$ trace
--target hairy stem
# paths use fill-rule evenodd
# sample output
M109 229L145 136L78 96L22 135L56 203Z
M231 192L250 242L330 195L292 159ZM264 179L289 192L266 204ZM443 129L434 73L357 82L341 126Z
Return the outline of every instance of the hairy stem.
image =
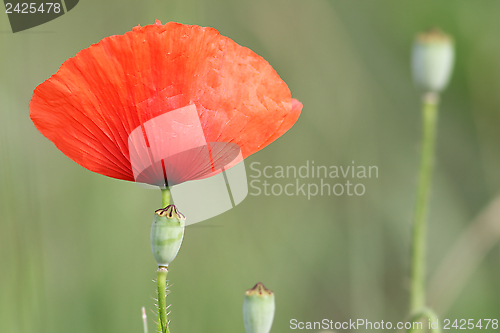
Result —
M157 278L158 300L158 333L169 333L168 321L166 307L166 303L167 275L168 271L166 267L160 266L157 271Z
M168 272L167 267L159 266L157 273L157 280L158 302L158 324L157 329L158 333L169 333L168 321L166 307L166 291L167 287L166 283L167 274ZM170 191L169 187L161 188L162 196L162 208L167 207L170 203Z

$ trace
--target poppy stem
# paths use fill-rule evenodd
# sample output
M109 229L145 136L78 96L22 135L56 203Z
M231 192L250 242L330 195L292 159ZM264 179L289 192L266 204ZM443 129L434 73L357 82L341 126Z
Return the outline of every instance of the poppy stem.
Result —
M414 214L411 253L410 294L410 315L414 316L422 312L426 305L425 277L426 245L426 225L428 205L434 161L437 122L438 116L438 101L439 97L437 93L428 93L423 96L422 115L422 131L421 154L418 186Z
M157 333L169 333L168 321L166 307L167 279L166 281L168 271L166 266L159 266L157 272L157 280L158 302L158 318ZM170 190L168 186L164 187L166 188L161 188L162 196L162 207L165 208L170 205L170 201L171 197Z
M170 203L170 200L171 196L169 187L168 186L164 188L161 188L162 196L162 208L163 208L167 207Z
M157 329L158 333L169 333L168 321L166 309L166 302L167 280L166 281L168 271L166 266L159 266L157 273L157 278L158 300L158 324Z

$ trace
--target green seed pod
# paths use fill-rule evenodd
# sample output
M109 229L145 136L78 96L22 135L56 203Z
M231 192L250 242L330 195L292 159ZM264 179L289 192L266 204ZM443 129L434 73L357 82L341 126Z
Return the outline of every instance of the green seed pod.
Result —
M245 328L247 333L268 333L270 332L274 316L275 308L274 294L271 290L267 290L262 283L258 283L251 289L246 291L243 306L243 315Z
M418 35L415 40L412 53L412 62L413 78L417 86L426 92L441 92L447 85L451 76L454 60L454 46L451 37L436 28L429 31Z
M179 212L177 208L173 205L170 205L163 209L156 210L151 229L151 245L153 254L158 266L163 266L167 267L175 258L180 248L184 236L185 220L185 216Z

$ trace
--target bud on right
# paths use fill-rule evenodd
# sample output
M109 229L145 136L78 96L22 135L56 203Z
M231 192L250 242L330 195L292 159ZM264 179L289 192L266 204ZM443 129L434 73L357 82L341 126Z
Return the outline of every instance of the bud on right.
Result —
M454 46L451 37L441 31L435 28L424 33L418 34L413 45L412 58L412 64L413 78L417 86L426 92L441 92L447 85L451 76L454 60Z
M243 306L243 313L245 329L247 333L268 333L270 332L274 316L275 309L274 294L271 290L266 289L262 283L258 283L251 289L246 291Z

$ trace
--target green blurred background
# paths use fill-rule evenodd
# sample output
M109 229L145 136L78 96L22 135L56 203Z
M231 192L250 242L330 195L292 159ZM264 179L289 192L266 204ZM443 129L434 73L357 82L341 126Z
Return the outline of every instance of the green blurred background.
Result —
M244 291L260 281L275 292L277 308L272 332L288 332L290 319L304 321L364 319L400 322L407 314L410 225L416 186L420 131L420 97L411 80L410 65L411 44L415 34L436 24L455 38L457 57L452 80L441 101L436 167L429 214L428 270L431 288L429 298L441 318L500 318L500 285L499 210L491 204L500 189L500 38L500 1L347 1L298 0L208 1L81 1L72 11L55 20L21 33L12 34L5 12L0 17L0 333L51 332L142 332L140 307L148 308L150 332L154 330L153 306L155 265L148 242L153 209L159 208L161 193L92 173L68 159L37 131L29 118L28 104L35 87L53 74L66 59L106 36L125 33L137 25L152 24L155 19L210 26L267 59L305 106L297 124L279 140L246 160L247 172L252 161L267 165L300 166L311 160L317 165L376 165L380 177L363 180L365 196L265 196L248 196L239 206L219 216L187 228L183 247L170 269L171 332L244 332L241 309ZM473 222L486 207L490 207L485 222ZM271 183L287 184L290 180L270 179ZM448 266L442 265L448 255Z

